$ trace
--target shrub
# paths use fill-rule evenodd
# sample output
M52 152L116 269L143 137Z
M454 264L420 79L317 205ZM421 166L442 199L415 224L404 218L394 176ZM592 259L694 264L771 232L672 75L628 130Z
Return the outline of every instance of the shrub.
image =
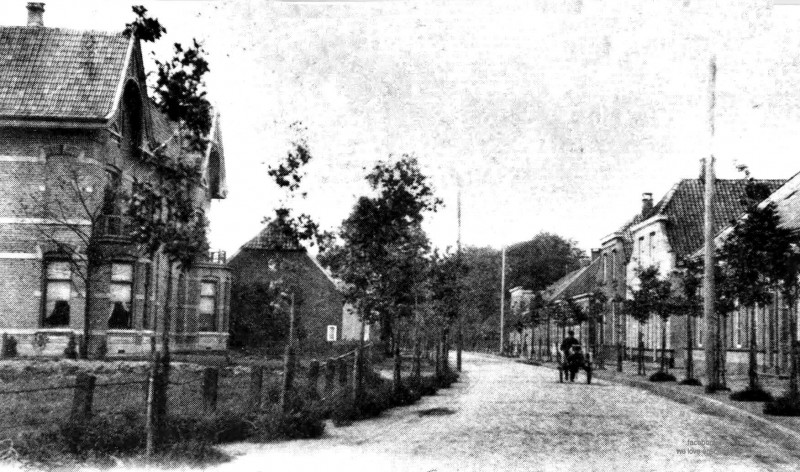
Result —
M224 462L230 459L228 455L222 452L209 443L201 440L187 440L175 443L168 446L158 454L158 461L162 467L173 469L183 468L185 464L200 466Z
M673 375L663 371L657 371L648 378L652 382L663 382L676 381L676 377Z
M131 455L142 450L145 442L143 419L136 410L127 410L115 415L97 415L85 421L77 421L63 420L48 430L22 435L16 449L24 459L38 463L60 462L65 457L100 460L109 456Z
M765 403L763 411L765 414L777 416L800 416L800 396L790 393L783 394L784 395L766 403Z
M3 350L2 354L4 358L12 357L16 357L18 355L17 346L18 342L15 337L4 334L3 337L3 344L2 348Z
M223 411L197 417L181 416L171 416L167 421L167 428L165 441L171 444L177 444L188 441L199 441L213 444L222 443L227 443L246 440L251 432L251 424L242 415L227 411Z
M688 378L678 382L679 385L696 386L702 386L702 382L700 380L693 378Z
M748 388L741 391L731 393L729 397L731 400L749 402L768 402L773 400L772 395L768 392L759 387L754 389Z
M283 412L279 405L272 405L269 409L253 417L251 423L253 439L263 441L272 441L282 439L304 439L320 437L323 433L325 425L321 412L313 408L304 407Z
M76 339L74 334L70 334L67 345L64 350L64 354L65 358L70 359L77 359L77 344Z
M450 371L443 373L438 376L437 381L439 388L448 388L454 383L458 380L459 376L457 373Z

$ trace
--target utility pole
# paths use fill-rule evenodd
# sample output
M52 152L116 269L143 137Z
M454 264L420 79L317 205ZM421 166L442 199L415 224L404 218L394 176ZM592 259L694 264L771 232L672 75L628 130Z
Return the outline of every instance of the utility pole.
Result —
M504 244L502 248L501 267L501 295L500 318L500 355L504 354L504 312L505 290L506 257L506 247Z
M458 187L457 200L457 263L456 288L457 339L456 366L458 372L462 372L463 329L463 319L464 314L461 310L461 277L462 265L461 218L461 179L457 174L457 183Z
M717 74L716 59L713 55L710 64L709 117L711 144L711 154L705 162L704 225L704 253L704 282L703 286L704 298L705 336L706 392L714 392L720 388L720 350L718 333L719 321L715 305L716 294L714 277L715 261L715 251L712 210L714 199L714 141L715 127L714 120L716 72Z

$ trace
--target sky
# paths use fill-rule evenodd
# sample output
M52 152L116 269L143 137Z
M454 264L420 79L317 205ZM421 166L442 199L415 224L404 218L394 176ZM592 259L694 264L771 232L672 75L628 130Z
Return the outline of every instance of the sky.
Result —
M303 186L309 197L288 203L318 219L324 228L335 229L348 215L357 197L370 191L363 177L380 160L415 154L446 206L426 219L425 228L437 247L456 245L456 198L461 180L463 244L498 247L529 239L541 230L561 234L588 251L640 210L644 191L659 199L680 179L699 176L699 159L714 153L719 178L737 178L736 164L746 164L757 178L789 178L800 170L800 5L772 5L772 0L711 1L707 0L502 0L299 2L171 0L141 3L167 27L168 34L156 45L144 45L158 57L169 58L172 43L202 39L212 68L207 81L209 97L221 114L229 197L211 205L211 246L232 252L260 231L263 219L286 198L267 176L267 166L277 164L289 150L291 122L303 121L313 157ZM45 26L119 31L133 18L129 2L107 1L46 1ZM25 1L12 0L0 3L0 25L23 25L26 19ZM710 62L714 56L717 64L715 134L712 139L709 124Z

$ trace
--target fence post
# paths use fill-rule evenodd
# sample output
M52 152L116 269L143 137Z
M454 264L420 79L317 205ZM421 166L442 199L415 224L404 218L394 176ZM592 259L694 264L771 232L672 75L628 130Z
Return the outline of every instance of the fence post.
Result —
M412 384L415 386L419 385L421 378L421 350L420 341L416 341L414 347L414 351L412 369L412 377L411 375Z
M363 387L363 348L359 347L355 351L353 367L353 387L352 395L354 403L358 404L361 399L361 395Z
M218 396L218 385L219 369L211 367L205 369L204 373L203 388L203 408L205 413L210 413L216 411Z
M91 414L96 377L82 372L77 374L71 413L71 421L78 421L90 419Z
M251 412L258 412L261 408L261 400L263 376L263 367L257 365L251 367L251 371L249 391L249 403ZM285 404L285 398L282 398L282 404Z
M335 384L336 366L336 360L330 357L325 364L325 369L324 374L325 384L324 389L326 394L334 389Z
M308 389L311 401L319 400L318 383L320 371L320 364L318 360L315 359L310 362L308 374Z
M347 363L346 358L342 357L337 360L338 365L337 366L339 373L338 378L340 385L342 389L346 389L348 382L348 367Z

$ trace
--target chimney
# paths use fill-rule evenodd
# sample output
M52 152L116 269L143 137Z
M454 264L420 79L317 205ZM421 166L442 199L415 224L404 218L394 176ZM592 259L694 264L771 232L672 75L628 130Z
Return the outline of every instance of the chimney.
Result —
M602 250L603 249L597 248L593 248L595 249L591 249L591 261L595 261L596 260L600 257Z
M28 18L27 26L33 26L44 27L43 19L44 7L45 4L41 2L27 2Z
M706 163L705 158L701 158L700 161L700 168L699 179L701 183L704 183L706 179L705 178Z
M647 217L647 216L653 208L653 200L652 193L642 193L642 217Z

